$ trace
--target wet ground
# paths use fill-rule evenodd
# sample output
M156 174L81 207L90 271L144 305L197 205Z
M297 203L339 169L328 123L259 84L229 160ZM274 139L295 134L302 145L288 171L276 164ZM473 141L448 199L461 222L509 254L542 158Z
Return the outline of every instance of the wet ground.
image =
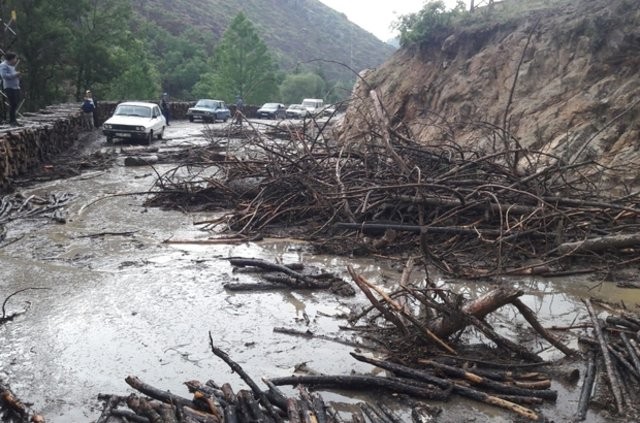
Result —
M21 190L26 196L68 192L74 196L66 208L67 220L64 225L45 218L21 219L8 224L6 239L0 246L0 300L23 288L47 288L25 291L6 302L7 313L29 309L16 319L0 326L0 379L9 383L16 394L46 416L49 423L94 421L100 413L99 393L124 394L131 392L123 378L134 374L149 384L187 396L183 382L189 380L228 382L237 390L245 385L210 351L208 335L254 378L288 376L301 364L312 371L330 374L371 371L369 366L354 361L349 355L352 347L316 339L303 339L273 332L274 327L308 328L322 334L349 336L338 330L350 308L366 304L362 295L347 300L326 292L295 292L231 293L222 288L225 282L254 282L252 275L235 273L225 258L241 256L313 264L348 278L346 268L349 263L370 280L383 284L399 280L399 269L378 259L313 256L305 244L286 240L264 240L260 242L226 245L171 244L163 241L203 239L214 235L200 230L193 222L211 219L215 214L189 214L142 207L145 195L119 195L150 190L157 175L150 167L124 167L125 152L140 153L150 149L133 145L106 145L102 136L87 139L86 151L120 151L116 165L104 171L92 171L73 178L43 183ZM586 312L578 300L585 295L614 301L623 300L630 308L640 303L640 290L619 290L611 284L584 278L545 280L530 278L502 282L524 287L530 294L522 299L535 310L544 326L571 324L585 320ZM457 400L444 406L440 422L509 422L513 416L499 410ZM206 144L202 134L203 124L176 121L166 132L165 139L150 146L161 151ZM569 421L577 406L578 386L554 382L561 395L557 405L543 408L545 415L558 421ZM504 332L517 340L526 324L513 310L506 308L496 315ZM472 297L491 289L487 283L451 283L451 287ZM325 400L354 401L347 396L325 393ZM591 411L587 421L606 421L605 417ZM556 350L550 349L540 354L551 359L560 357ZM158 173L173 167L170 163L156 166Z

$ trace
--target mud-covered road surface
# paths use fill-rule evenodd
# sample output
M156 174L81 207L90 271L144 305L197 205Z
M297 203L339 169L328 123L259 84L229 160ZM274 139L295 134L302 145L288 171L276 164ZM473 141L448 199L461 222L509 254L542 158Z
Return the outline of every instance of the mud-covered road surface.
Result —
M230 382L237 390L245 384L209 351L209 331L214 341L255 378L291 375L297 366L329 375L371 371L370 366L354 361L348 354L353 348L338 343L274 333L273 327L286 327L345 337L352 336L338 330L350 308L366 304L362 294L348 300L323 291L291 292L230 293L223 288L225 282L255 282L253 275L232 272L227 257L251 257L284 262L304 261L347 278L347 264L378 284L397 281L401 270L376 258L357 259L312 255L305 244L288 240L268 240L227 245L170 244L163 241L205 239L215 234L201 231L194 223L216 217L215 213L190 214L143 207L145 195L119 195L150 191L158 173L173 168L172 164L157 165L155 171L149 167L124 167L126 154L176 149L206 144L201 124L175 121L162 139L149 147L122 144L106 145L104 136L88 137L84 151L119 152L115 165L106 170L86 172L73 178L48 182L20 189L25 196L70 193L73 197L66 207L66 224L42 217L19 219L6 224L7 236L0 246L0 300L24 288L47 288L21 292L5 304L8 313L29 309L17 318L0 326L0 379L10 384L13 391L53 423L88 422L95 420L101 411L98 394L125 394L132 392L123 379L133 374L150 384L185 396L185 380ZM621 290L587 279L546 280L524 279L504 282L520 285L533 293L522 299L535 310L544 326L568 324L587 316L578 299L582 296L594 296L614 300L624 299L627 306L640 303L638 290ZM438 422L510 422L514 417L510 413L457 400L445 405ZM554 381L561 397L556 405L543 408L544 415L567 422L577 408L578 386ZM527 325L515 311L506 309L498 313L498 327L517 340L519 326ZM474 296L491 288L487 283L452 284L452 288ZM355 401L347 395L323 392L325 400ZM545 358L559 358L558 351L550 349L541 353ZM604 417L590 411L588 421L604 421Z

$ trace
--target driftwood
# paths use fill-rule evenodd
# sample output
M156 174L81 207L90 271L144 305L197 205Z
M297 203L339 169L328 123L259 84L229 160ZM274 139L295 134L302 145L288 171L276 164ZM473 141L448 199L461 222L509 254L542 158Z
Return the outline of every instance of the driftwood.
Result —
M357 359L391 371L400 376L408 377L434 384L446 389L452 389L457 393L468 398L507 409L532 420L538 420L538 415L531 410L495 396L484 393L477 390L436 376L426 372L397 364L375 359L352 353L352 356Z
M4 418L11 422L15 421L18 422L25 422L30 421L34 423L45 423L45 419L42 415L35 413L31 413L25 403L18 398L14 394L8 386L5 386L0 380L0 418Z
M268 397L258 386L247 373L222 350L214 345L211 332L209 332L210 347L213 353L227 363L231 369L235 371L249 386L253 392L259 399L261 404L266 408L268 415L274 419L278 423L282 422L282 418L280 416L275 410Z
M535 313L519 299L516 299L511 302L532 327L551 344L568 356L576 354L577 352L567 347L552 334L545 329L538 321L535 316Z
M377 390L381 389L387 391L414 396L420 398L444 401L449 397L449 391L437 389L432 385L424 384L415 384L399 378L356 375L310 375L308 376L295 376L275 378L270 378L270 381L276 385L291 385L295 386L300 384L307 386L340 389Z
M557 247L558 253L563 254L583 252L584 251L597 252L636 247L640 247L640 234L626 234L622 235L613 235L587 239L580 241L563 243Z
M624 409L623 402L622 393L618 378L612 363L607 344L601 329L600 323L597 317L589 299L585 299L584 302L587 309L593 325L593 329L604 360L607 375L618 413L623 413Z
M524 293L520 290L504 288L498 288L488 292L480 297L466 303L462 307L460 311L465 314L480 319L484 318L488 314L507 304L512 302ZM431 329L440 336L446 337L464 328L468 323L463 319L456 318L454 314L453 318L448 318L442 317L431 324Z
M455 350L426 326L422 324L414 317L410 313L406 312L404 308L392 299L383 291L369 282L364 278L356 273L351 267L348 267L348 271L358 286L365 292L370 288L374 289L377 293L383 297L387 304L391 305L400 316L408 320L418 329L418 333L426 340L434 343L445 351L451 354L456 354ZM366 296L371 299L371 294Z
M340 278L330 273L320 271L315 268L306 266L301 263L293 263L284 265L251 258L228 258L229 262L234 266L234 271L241 271L260 274L263 279L272 285L249 283L233 283L225 284L225 288L235 291L260 291L276 289L325 289L339 296L352 296L356 294L352 286Z
M280 272L290 276L295 283L294 287L315 288L326 288L328 285L319 282L310 277L293 270L286 266L257 259L239 258L232 258L228 261L234 266L239 267L252 266L271 271Z

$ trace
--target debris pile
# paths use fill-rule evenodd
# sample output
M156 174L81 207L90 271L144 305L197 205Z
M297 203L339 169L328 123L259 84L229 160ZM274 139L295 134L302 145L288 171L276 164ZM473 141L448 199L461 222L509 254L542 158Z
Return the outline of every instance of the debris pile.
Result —
M519 150L505 150L496 142L493 150L473 150L451 143L437 147L425 147L401 125L381 127L381 142L342 144L334 142L327 134L330 125L317 123L286 131L281 127L278 137L270 137L248 126L234 129L243 133L242 157L229 151L225 160L210 164L195 161L181 164L181 172L172 171L158 177L156 193L146 205L204 210L234 209L217 220L209 222L207 227L221 226L233 232L250 236L285 232L315 242L320 248L337 253L359 253L389 252L420 247L435 266L448 275L470 278L486 277L501 274L560 274L580 259L594 271L638 263L637 247L640 243L638 193L600 188L598 176L604 169L591 159L579 163L549 162L549 154L528 150L524 166Z

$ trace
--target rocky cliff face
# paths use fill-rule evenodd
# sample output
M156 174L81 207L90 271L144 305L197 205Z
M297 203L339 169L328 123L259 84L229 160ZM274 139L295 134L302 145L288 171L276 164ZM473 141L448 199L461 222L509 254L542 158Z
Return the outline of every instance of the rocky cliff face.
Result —
M370 91L375 90L383 105L391 130L400 130L420 143L440 146L453 144L486 153L512 148L520 172L532 172L550 164L566 165L591 160L623 172L609 172L597 181L626 190L640 187L640 11L635 0L599 0L569 1L561 0L547 6L542 2L514 17L498 19L501 9L493 11L495 17L422 46L400 50L379 69L368 72L354 90L354 98L341 128L341 139L345 142L375 139L383 120L375 109Z

